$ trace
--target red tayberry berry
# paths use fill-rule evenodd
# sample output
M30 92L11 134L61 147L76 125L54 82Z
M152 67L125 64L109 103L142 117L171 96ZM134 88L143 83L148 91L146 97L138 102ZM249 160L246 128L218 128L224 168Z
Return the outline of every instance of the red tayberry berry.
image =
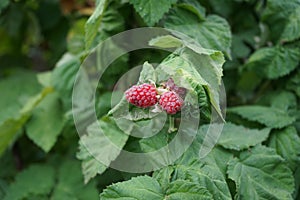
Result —
M175 114L179 111L180 111L183 104L183 101L179 95L172 91L168 91L168 92L163 93L160 98L159 103L164 110L169 114Z
M135 85L130 88L125 92L125 96L128 102L134 105L139 107L144 108L152 106L156 104L158 100L157 99L157 92L155 86L151 84L147 84L146 83L139 85Z

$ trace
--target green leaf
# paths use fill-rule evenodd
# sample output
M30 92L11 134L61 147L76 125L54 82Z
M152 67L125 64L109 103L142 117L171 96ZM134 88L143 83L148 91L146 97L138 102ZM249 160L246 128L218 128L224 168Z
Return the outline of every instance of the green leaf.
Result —
M109 116L114 115L116 117L120 116L124 116L124 115L128 114L128 108L129 104L125 97L125 95L123 95L119 102L120 103L118 103L106 114Z
M60 96L64 106L64 109L68 110L71 109L72 105L72 96L73 88L77 72L78 72L81 63L79 57L66 53L60 60L56 65L55 69L53 71L52 75L52 79L51 81L53 86Z
M182 46L182 41L179 39L171 35L166 35L164 36L159 36L150 40L149 43L150 46L153 46L163 48L171 48L178 47Z
M0 107L1 111L0 118L0 125L6 120L12 118L17 118L20 111L28 101L31 98L39 93L42 88L37 79L36 74L32 73L28 71L18 71L14 74L6 78L1 78L0 85L1 94L5 95L5 98L0 98Z
M296 110L297 104L297 102L295 94L291 92L283 90L275 90L277 91L273 91L266 94L259 99L257 103L260 104L269 106L280 109L286 111L292 111Z
M166 191L169 186L170 182L171 184L172 175L174 172L174 167L172 166L167 166L169 167L165 167L159 170L154 171L152 175L152 177L156 179L159 183L163 191Z
M276 199L280 200L287 199L292 199L292 194L294 190L294 181L292 173L282 158L276 154L275 150L261 146L257 146L249 151L245 151L240 154L239 158L234 158L229 161L228 166L228 171L227 171L229 178L235 181L237 189L237 199Z
M242 117L248 120L257 122L271 128L282 128L291 124L295 121L295 118L288 115L286 112L279 109L272 107L268 107L255 105L251 105L249 106L242 106L230 108L229 107L228 112L229 112L240 115Z
M171 179L182 180L180 179L186 180L193 183L205 188L206 188L213 197L212 199L223 199L230 200L232 199L225 178L216 167L210 166L205 167L205 168L198 166L199 167L194 167L182 165L177 165L174 172L175 176Z
M214 107L218 114L222 117L221 110L219 103L220 102L219 95L219 88L221 83L222 71L222 66L224 62L224 58L222 52L205 49L195 44L188 43L184 43L187 47L180 48L176 53L169 56L156 68L158 76L158 81L166 80L171 76L177 86L183 87L195 93L200 97L203 93L202 86L207 89L209 98L212 106Z
M198 199L205 200L209 200L213 199L213 197L206 188L202 187L199 185L198 184L183 180L177 180L171 183L170 184L168 190L167 190L165 199L176 200L200 200Z
M182 199L180 198L189 199L226 199L230 200L231 196L226 181L226 164L232 155L218 148L214 148L208 156L203 159L198 159L199 151L202 144L202 138L204 133L201 130L198 134L196 139L186 152L184 154L172 167L168 166L158 171L154 172L154 177L158 181L153 181L152 179L147 177L145 183L143 177L134 178L129 181L118 183L108 187L101 195L101 199L125 198L140 199L140 194L138 191L142 191L142 193L146 194L148 190L151 190L153 195L161 194L161 198L157 197L156 199L168 199L168 197L173 197L170 199ZM147 139L145 139L141 147L153 152L154 143L160 143L159 140L151 142ZM154 199L152 196L148 198L146 195L143 199ZM139 179L139 184L134 184L138 181L131 181L136 179ZM143 185L147 183L151 183L151 185ZM160 185L159 188L153 185ZM136 189L137 191L129 192ZM165 140L163 137L160 140Z
M79 142L79 150L80 150L77 154L77 158L80 160L82 160L82 164L81 165L82 171L84 178L84 182L87 183L98 174L102 174L107 168L107 166L106 166L97 160L93 157L82 143L83 142Z
M49 166L45 165L32 165L17 175L15 179L15 182L10 185L8 189L7 194L4 200L18 200L30 198L33 195L48 195L51 191L51 190L55 183L55 172L53 168Z
M269 146L275 149L277 153L287 160L291 169L294 170L296 169L300 162L300 154L299 156L300 148L300 138L297 133L297 131L294 127L290 126L280 130L275 130L270 137Z
M115 160L124 146L128 138L128 135L124 133L118 127L112 119L106 117L101 120L90 125L87 130L88 134L81 137L80 142L80 151L77 156L82 162L82 168L85 180L86 183L97 174L101 174L107 169L109 164L114 160ZM100 162L103 161L104 163Z
M267 23L268 24L271 31L271 36L273 40L277 41L279 40L284 42L287 41L292 41L298 39L300 36L300 25L299 27L300 17L299 13L300 11L300 2L296 0L284 1L272 0L268 0L266 9L263 14L263 21Z
M269 135L271 129L269 128L265 128L260 130L256 129L250 129L243 126L239 126L231 123L226 123L223 128L222 134L221 135L217 143L227 149L238 150L238 151L243 150L255 145L259 144L267 139Z
M292 13L289 14L286 25L283 32L281 36L281 40L284 41L292 41L300 38L300 5L299 3L298 7L293 10Z
M153 81L155 83L157 78L156 75L156 74L155 70L153 66L147 62L146 61L143 65L142 71L140 73L139 80L139 84L144 83L149 83Z
M7 147L12 144L19 131L25 123L30 116L29 114L25 113L18 118L16 119L9 119L0 125L0 138L1 136L0 145L0 155L4 152Z
M295 48L288 48L280 46L277 46L273 47L268 47L262 48L258 50L253 54L252 54L247 63L246 66L251 69L262 75L264 77L271 79L275 79L284 76L288 74L292 71L298 66L300 54L299 50Z
M165 23L165 27L179 32L187 35L196 40L199 44L205 48L219 50L224 52L229 58L230 56L231 36L230 27L225 19L222 18L215 15L211 15L207 17L205 21L201 21L192 13L184 9L180 8L176 8L171 11L167 18Z
M2 123L0 125L0 138L1 136L0 145L0 156L6 148L12 143L18 132L30 117L32 111L38 104L47 94L52 92L52 88L45 88L41 93L33 97L26 101L26 103L22 109L15 114L19 116L17 116L13 118L8 119Z
M163 192L158 182L154 179L148 176L139 176L128 181L122 182L117 183L110 186L101 193L100 198L101 200L118 199L148 199L163 200Z
M300 72L299 70L287 81L286 88L289 90L294 91L295 94L299 97L300 97L300 86L299 88L300 82Z
M51 87L52 85L51 86L52 71L45 71L47 72L42 72L37 74L37 77L38 81L42 86L47 87Z
M91 43L88 48L92 48L94 47L111 36L119 33L125 31L125 20L124 16L122 12L120 12L120 3L115 1L107 1L105 10L101 17L101 21L99 25L96 29L90 29L95 33L91 33L95 35L93 40L90 41ZM79 42L81 42L82 41L81 37L82 37L80 34ZM84 45L84 39L83 41L83 45ZM84 47L81 51L85 49ZM75 49L71 49L73 50L72 53ZM80 52L80 49L77 50ZM73 38L76 39L78 38Z
M57 175L58 175L57 182L53 191L51 198L51 200L63 200L61 199L68 200L85 200L89 199L90 200L94 200L99 199L98 195L98 191L97 191L95 182L91 182L88 184L84 185L83 182L83 178L81 174L80 164L78 161L68 160L67 160L60 165Z
M70 52L72 54L79 54L85 50L85 26L87 19L85 18L80 18L75 21L75 19L69 30L68 37L68 41L67 46L68 52Z
M99 0L97 3L96 9L95 10L86 23L85 28L85 37L86 49L88 49L91 47L94 40L96 36L103 17L104 12L107 6L107 0Z
M207 189L212 195L214 199L222 199L232 200L231 196L226 180L226 175L227 163L232 156L232 155L223 149L215 147L209 152L207 156L203 158L199 158L200 149L206 145L211 141L204 140L206 134L209 127L210 126L206 125L200 128L195 140L186 152L182 156L182 157L175 162L173 176L169 179L174 180L180 179L181 180L187 180Z
M281 92L276 92L276 95L274 92L271 102L271 106L277 108L288 111L288 110L292 109L296 109L297 105L297 102L296 97L292 92L284 91L279 91Z
M185 9L188 10L198 16L199 20L203 20L204 22L205 18L205 12L206 12L205 8L201 6L199 2L195 0L181 0L183 1L179 1L181 2L177 4L177 6Z
M163 16L171 7L173 3L174 3L178 0L166 0L162 1L152 0L129 0L130 3L133 4L134 8L135 8L136 12L138 12L148 26L154 26Z
M179 199L186 200L211 199L213 198L210 193L204 188L194 183L182 180L177 180L171 183L166 191L162 190L158 182L154 179L148 176L140 176L131 179L131 180L114 184L108 187L101 193L100 198L101 200L118 199L149 199L162 200L166 199L175 200Z
M156 151L162 148L167 146L168 144L168 140L170 136L166 134L167 132L167 130L165 126L161 131L153 136L152 137L142 138L139 140L139 144L141 149L144 153ZM157 154L156 156L158 156Z
M111 108L111 102L112 92L105 92L101 94L102 95L98 97L100 98L96 98L96 110L98 118L101 118L102 116L107 114L107 113Z
M45 152L49 152L54 145L56 141L58 136L61 132L64 124L62 109L60 103L58 95L55 92L46 96L44 100L33 110L31 118L26 125L26 132L28 137L37 145L42 148Z

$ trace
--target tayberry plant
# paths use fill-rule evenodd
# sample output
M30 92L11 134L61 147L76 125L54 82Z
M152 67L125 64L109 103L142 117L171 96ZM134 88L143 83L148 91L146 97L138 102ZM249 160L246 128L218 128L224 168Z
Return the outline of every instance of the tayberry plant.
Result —
M0 199L9 200L41 199L62 200L68 199L87 200L135 199L140 200L210 199L231 200L274 199L283 200L300 200L300 0L294 0L139 0L22 0L0 0L0 9ZM128 159L127 155L144 155L143 160ZM137 27L142 35L130 35ZM122 55L110 62L109 58L114 54ZM102 74L99 80L90 79L98 74ZM146 48L138 48L141 43ZM79 88L80 93L73 94Z

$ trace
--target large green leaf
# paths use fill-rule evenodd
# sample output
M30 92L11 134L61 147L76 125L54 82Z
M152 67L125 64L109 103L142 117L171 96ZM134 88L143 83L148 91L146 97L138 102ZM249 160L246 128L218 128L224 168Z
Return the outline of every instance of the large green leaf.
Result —
M252 54L247 63L246 66L256 71L261 75L267 78L271 79L275 79L284 76L288 74L292 71L298 66L300 54L299 50L295 48L288 48L280 46L277 46L273 47L268 47L262 48L258 50L253 54Z
M83 179L80 168L80 164L78 161L68 160L64 162L59 166L59 167L57 175L57 182L54 189L52 194L51 197L52 200L63 200L61 199L68 200L85 200L89 199L90 200L94 200L98 199L98 193L97 191L95 182L91 182L85 185L84 186Z
M232 158L228 164L228 171L227 171L229 178L235 181L237 191L237 195L236 199L276 199L280 200L287 199L292 199L292 194L294 190L294 181L292 173L282 158L276 154L275 150L261 146L257 146L249 151L245 151L240 154L239 158Z
M286 88L289 90L294 91L295 94L299 97L300 97L300 86L299 88L300 82L300 72L299 70L287 81Z
M196 40L199 44L205 48L219 50L225 52L226 56L230 57L231 35L230 28L226 20L222 18L215 15L211 15L207 17L205 21L201 21L197 16L190 12L182 8L176 8L171 11L167 18L165 22L165 27L182 33L187 35Z
M77 154L77 158L80 160L82 160L82 164L81 165L82 171L84 178L84 182L87 183L98 174L102 174L107 168L107 166L106 166L99 161L97 160L93 157L82 143L83 142L79 142L79 150L80 150Z
M268 107L255 105L251 105L249 106L241 106L230 108L229 107L228 112L235 113L248 120L257 122L271 128L282 128L291 124L295 121L295 118L288 115L286 112L279 109L272 107Z
M61 99L63 103L64 109L68 110L71 109L72 103L72 95L75 79L81 63L79 57L66 53L56 65L55 69L53 71L51 82L56 91L60 96Z
M85 180L86 183L97 174L103 173L107 168L109 163L116 159L119 154L121 150L124 146L128 138L128 135L124 133L118 127L115 123L113 119L109 118L103 118L98 122L100 123L96 122L89 126L87 130L88 134L81 136L80 143L80 151L77 156L82 162L82 168ZM116 149L115 144L117 147ZM100 162L103 161L104 163Z
M260 130L256 129L250 129L243 126L239 126L228 122L228 123L225 124L223 128L222 133L218 141L218 144L224 147L224 148L236 150L241 150L249 148L250 146L254 146L266 140L267 139L270 132L270 128L265 128Z
M166 192L166 197L163 199L174 200L200 200L198 199L205 200L209 200L213 199L213 197L206 188L200 186L199 184L183 180L175 180L174 182L170 183L169 187Z
M7 194L4 199L5 200L16 200L29 199L34 195L46 195L50 194L51 190L55 183L55 172L53 168L49 166L39 165L32 165L17 175L15 179L15 182L10 185L8 189Z
M91 46L97 34L99 26L100 26L102 18L103 18L104 12L107 6L107 0L98 0L97 3L95 10L86 23L85 28L85 37L86 49L89 49Z
M210 151L206 157L202 158L199 157L199 153L202 146L206 145L205 142L212 142L204 140L205 136L207 133L209 126L205 125L200 128L196 138L191 145L187 151L183 154L181 158L176 161L173 170L170 180L175 180L180 179L187 180L207 189L213 197L213 199L226 199L230 200L231 196L226 180L226 165L232 155L223 149L215 147Z
M300 36L300 25L299 27L300 19L300 14L299 16L300 8L300 2L297 0L284 1L272 0L268 0L267 3L267 7L263 15L263 21L267 23L268 24L271 31L271 37L276 41L292 41L298 39Z
M273 91L266 94L259 99L257 103L261 105L265 105L280 109L286 111L293 111L296 109L297 105L297 101L296 96L294 93L284 90L275 90L277 91Z
M52 148L56 141L59 134L61 133L64 123L63 115L61 106L58 95L55 92L46 96L45 98L33 111L31 118L26 125L26 132L28 137L36 144L40 147L46 152L47 152Z
M163 192L158 182L154 179L148 176L139 176L141 177L132 178L131 180L114 184L108 187L101 193L100 198L101 200L118 199L156 199L158 200L163 199Z
M208 166L204 167L200 165L198 167L194 167L182 165L177 165L174 172L174 177L173 175L172 179L180 180L182 179L191 182L200 186L206 188L213 197L213 199L225 199L230 200L231 198L230 192L225 179L217 167L213 166Z
M211 194L207 190L207 189L196 184L188 181L181 180L177 180L171 183L168 188L164 191L159 184L155 179L148 176L140 176L132 179L128 181L118 183L110 186L101 193L100 198L101 200L116 199L145 199L166 200L164 199L177 200L179 199L184 200L212 199Z
M0 154L2 154L5 149L12 143L23 126L31 115L32 111L35 107L47 94L52 92L52 88L46 88L39 93L38 93L41 89L41 85L37 82L36 75L31 73L25 72L20 73L16 73L15 75L1 81L0 84L1 92L6 95L5 98L1 98L0 103L0 107L2 111L0 115Z
M298 165L299 165L300 161L300 139L295 128L291 126L285 128L281 130L277 130L272 133L269 143L268 143L270 147L274 148L279 155L280 155L288 161L290 166L292 170L295 170Z
M286 25L283 32L281 36L281 40L284 41L292 41L300 38L300 2L299 5L289 14Z
M169 185L173 180L172 175L174 172L174 167L172 166L168 166L158 170L154 171L152 175L152 177L156 179L159 183L163 191L166 191L169 186Z
M165 35L163 36L159 36L150 40L149 43L150 46L154 46L162 48L170 48L179 47L183 44L181 40L173 36L169 35Z
M31 97L38 94L42 88L37 79L36 74L32 73L28 71L19 71L16 73L6 78L1 79L0 84L0 88L1 94L6 98L0 98L0 106L1 110L0 119L0 124L2 124L5 120L18 117L20 111Z
M133 5L135 9L140 15L149 27L150 26L154 26L163 16L163 15L172 7L170 6L178 0L166 0L162 1L152 0L129 0L130 3L133 4Z

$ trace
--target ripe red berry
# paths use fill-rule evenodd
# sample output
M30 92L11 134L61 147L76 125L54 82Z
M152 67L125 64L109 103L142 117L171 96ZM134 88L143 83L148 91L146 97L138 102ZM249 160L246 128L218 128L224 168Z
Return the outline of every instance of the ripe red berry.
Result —
M156 89L154 85L144 83L144 84L139 85L135 85L130 88L125 92L125 96L128 102L134 105L139 107L144 108L152 106L156 104L158 100L157 99L157 93Z
M163 93L160 98L159 103L164 110L169 114L175 114L179 111L180 111L183 104L183 100L174 92L173 91L169 91L164 93Z

